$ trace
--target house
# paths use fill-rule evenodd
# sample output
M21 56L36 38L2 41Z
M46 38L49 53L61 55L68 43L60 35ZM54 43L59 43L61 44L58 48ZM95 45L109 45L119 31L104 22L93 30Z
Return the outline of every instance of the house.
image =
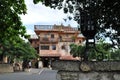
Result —
M52 61L61 59L66 60L75 60L78 58L73 58L71 54L70 56L70 49L69 45L73 43L77 44L82 45L82 44L85 39L83 36L79 36L80 32L77 27L71 27L70 25L66 26L65 26L61 24L62 25L34 25L34 30L36 34L37 35L31 35L31 38L29 40L31 44L37 51L39 55L41 60L43 63L44 67L48 67L48 64L49 66L52 62Z

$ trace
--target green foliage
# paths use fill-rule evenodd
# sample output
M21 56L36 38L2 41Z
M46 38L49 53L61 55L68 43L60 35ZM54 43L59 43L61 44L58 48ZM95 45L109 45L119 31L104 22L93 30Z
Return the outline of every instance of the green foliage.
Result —
M111 52L111 59L114 60L120 60L120 49L118 49Z
M25 60L34 59L38 57L36 50L28 43L24 41L20 38L18 37L16 40L16 42L11 42L7 40L6 40L4 44L1 45L0 55L1 54L4 56L6 56L10 58L12 62L13 59L20 59L18 60L22 59L21 60L27 59Z
M72 44L70 44L70 50L71 48L70 54L74 56L72 57L80 57L84 51L84 49L85 47L80 45Z
M20 15L25 15L27 10L26 5L24 0L0 0L0 53L1 55L10 57L12 59L16 58L19 59L28 59L35 58L36 56L36 51L30 46L31 45L23 41L20 37L28 38L30 36L26 34L26 30L25 25L24 27L21 21Z
M33 0L34 4L36 4L40 2L40 1L43 2L43 0Z
M93 48L89 50L88 59L88 60L92 60L94 59L101 60L98 58L100 54L100 59L101 57L101 53L99 53L94 49Z
M26 14L26 9L27 11L26 6L24 0L1 0L0 3L0 45L2 42L3 44L5 40L9 40L12 41L15 35L16 36L20 36L24 37L28 36L26 34L26 30L25 26L23 26L19 15L24 14Z
M99 41L97 45L96 43L96 48L89 48L88 54L88 58L90 61L94 59L98 60L96 61L105 60L120 60L120 49L115 49L111 47L111 44L107 43L106 43L103 41ZM71 44L70 47L71 51L70 52L71 56L72 54L75 58L77 56L78 57L82 57L83 53L84 55L85 46L78 45L74 44Z

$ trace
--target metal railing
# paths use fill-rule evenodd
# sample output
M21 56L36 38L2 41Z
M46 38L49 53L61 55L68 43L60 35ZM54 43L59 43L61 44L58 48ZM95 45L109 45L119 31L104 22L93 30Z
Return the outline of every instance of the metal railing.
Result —
M48 43L53 42L58 42L58 38L52 38L44 37L40 37L40 41L41 43L44 42L50 42Z
M62 38L58 40L61 42L73 42L75 41L71 38Z
M34 25L34 29L37 30L52 30L53 29L53 25Z
M73 42L75 41L71 38L56 38L58 37L54 38L44 37L40 37L40 41L41 43L45 43L58 42Z

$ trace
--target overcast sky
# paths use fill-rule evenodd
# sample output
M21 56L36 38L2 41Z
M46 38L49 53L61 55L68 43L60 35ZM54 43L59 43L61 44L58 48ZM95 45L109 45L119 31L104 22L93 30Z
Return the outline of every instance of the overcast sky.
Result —
M71 26L76 27L77 25L78 24L74 21L69 21L68 19L65 23L64 18L67 18L67 15L63 13L63 12L62 10L58 10L52 9L48 7L46 7L40 3L38 4L34 4L32 1L34 0L25 0L25 2L27 6L27 14L25 15L21 15L21 20L22 18L23 25L25 25L27 29L27 33L30 34L34 34L34 25L51 25L58 24L58 25L62 24L66 25L70 24Z

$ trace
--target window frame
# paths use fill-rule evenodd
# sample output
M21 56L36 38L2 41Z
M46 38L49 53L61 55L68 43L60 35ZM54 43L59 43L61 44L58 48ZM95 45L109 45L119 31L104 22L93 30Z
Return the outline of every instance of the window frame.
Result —
M56 50L56 45L52 45L51 48L52 46L52 50Z
M50 50L50 46L48 45L41 45L40 48L40 50Z

